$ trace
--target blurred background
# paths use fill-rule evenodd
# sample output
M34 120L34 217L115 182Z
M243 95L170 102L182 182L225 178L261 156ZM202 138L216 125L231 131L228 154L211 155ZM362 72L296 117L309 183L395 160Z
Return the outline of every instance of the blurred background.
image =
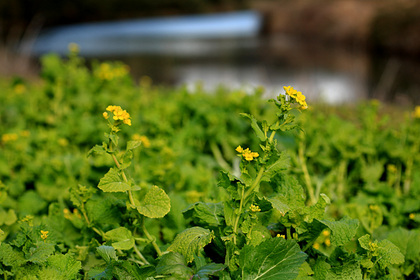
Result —
M258 86L264 86L269 94L276 95L284 85L292 85L306 94L309 100L325 101L333 104L358 101L369 98L406 105L420 104L420 1L416 0L201 0L161 0L157 1L141 0L71 0L55 1L1 0L0 5L0 77L19 76L30 79L36 79L39 69L39 57L52 51L66 57L69 43L78 43L81 54L88 61L120 60L129 65L135 80L147 75L156 83L179 86L185 84L189 87L199 86L209 90L221 85L230 88L243 88L251 91Z

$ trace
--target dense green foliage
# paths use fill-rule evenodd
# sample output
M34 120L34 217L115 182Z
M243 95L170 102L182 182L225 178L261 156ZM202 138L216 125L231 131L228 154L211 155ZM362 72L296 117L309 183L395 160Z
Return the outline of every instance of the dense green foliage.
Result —
M350 120L316 106L300 111L296 100L283 94L267 103L262 88L249 95L240 90L228 91L222 88L210 94L197 87L194 92L182 87L177 89L157 87L145 76L136 86L124 65L117 63L94 64L89 70L74 50L65 61L53 55L44 56L41 82L28 82L18 79L1 82L0 109L0 230L0 274L5 279L402 279L418 279L420 275L420 163L420 119L410 113L398 120L390 118L381 112L381 105L374 101L349 110ZM122 113L109 105L119 105L129 113L118 119L111 116Z

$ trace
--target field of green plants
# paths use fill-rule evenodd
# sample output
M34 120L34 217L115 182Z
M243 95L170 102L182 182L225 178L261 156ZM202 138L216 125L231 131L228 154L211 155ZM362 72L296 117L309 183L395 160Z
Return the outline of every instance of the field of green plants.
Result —
M75 48L66 59L51 54L43 57L41 79L29 82L19 78L0 80L0 276L4 279L148 279L266 279L420 279L420 106L409 110L391 109L375 100L354 106L333 107L312 104L303 94L290 87L280 88L278 98L267 100L261 87L251 94L239 90L218 89L208 94L198 84L195 90L154 85L148 76L134 82L126 65L116 62L85 64Z

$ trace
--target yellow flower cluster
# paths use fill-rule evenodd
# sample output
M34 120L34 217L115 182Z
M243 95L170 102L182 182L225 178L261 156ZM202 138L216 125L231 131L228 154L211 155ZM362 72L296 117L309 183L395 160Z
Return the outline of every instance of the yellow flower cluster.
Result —
M241 146L238 146L236 149L237 152L241 153L241 154L247 161L251 161L259 156L259 154L255 152L251 152L248 148L244 150Z
M302 93L302 92L295 90L293 87L289 86L288 87L284 86L284 90L285 90L287 95L296 100L300 105L300 109L307 109L308 107L308 106L305 100L306 100L306 98Z
M101 63L99 67L95 72L96 76L102 80L113 80L113 79L125 76L129 73L129 67L125 65L114 67L111 64L107 63Z
M250 209L252 212L260 212L261 210L258 205L251 204Z
M5 143L13 141L16 141L18 139L18 135L15 133L6 133L8 134L3 134L1 138L2 142Z
M112 113L113 115L113 119L115 120L119 120L123 121L123 123L128 125L131 126L131 118L129 114L126 110L123 110L120 106L110 105L106 108L106 111L108 111ZM103 115L104 118L107 119L109 118L109 114L106 112L104 112Z
M416 118L420 119L420 106L416 106L414 111L413 113L413 117Z
M41 230L40 233L41 231L41 237L44 241L45 243L45 241L48 237L48 235L49 231L45 231Z
M17 94L21 94L25 92L26 90L26 89L25 85L21 84L16 84L13 89L15 90L13 91Z

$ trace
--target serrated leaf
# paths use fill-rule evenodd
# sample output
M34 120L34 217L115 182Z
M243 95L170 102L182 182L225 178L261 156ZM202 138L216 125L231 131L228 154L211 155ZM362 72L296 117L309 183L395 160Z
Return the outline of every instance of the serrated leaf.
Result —
M133 150L140 146L142 142L143 141L134 140L129 141L127 142L127 146L126 150Z
M156 267L156 271L158 275L163 275L177 277L173 279L190 279L193 274L192 269L188 267L186 262L184 256L178 253L174 252L170 252L161 256L158 264Z
M100 256L107 262L105 263L109 263L112 261L117 261L118 259L115 248L111 246L107 246L103 245L98 247L97 246L97 251Z
M105 233L105 239L110 240L112 241L112 245L115 249L126 250L133 248L135 241L132 235L131 231L124 227L120 227L109 231Z
M170 200L169 196L165 192L165 191L157 186L152 186L141 201L136 201L136 206L139 213L147 217L152 218L161 218L165 216L169 212L171 207Z
M289 167L290 162L289 158L286 153L282 152L276 162L273 163L267 167L264 173L264 175L270 178L280 172L288 169Z
M329 270L325 279L344 280L362 280L362 272L360 268L360 264L357 262L350 262L343 265L344 266L335 267L331 267L331 268L330 272Z
M386 239L379 241L378 243L378 248L374 251L373 255L378 257L378 262L382 268L386 268L388 266L392 264L400 264L404 262L404 255L402 255L398 247L395 245L390 241Z
M31 247L28 253L24 255L28 261L38 264L45 262L48 258L48 257L54 253L55 249L55 245L47 243L41 242L35 247Z
M255 247L248 245L244 246L240 253L239 261L243 280L282 280L295 279L298 275L300 267L306 258L306 254L301 251L299 245L294 241L281 238L271 238L261 243Z
M251 121L251 126L259 139L261 140L259 141L265 141L267 138L264 133L259 126L257 121L255 117L252 115L244 113L239 114L250 119Z
M188 264L194 260L194 255L198 255L199 251L204 248L207 244L209 244L214 237L214 234L208 230L200 227L193 227L185 230L177 235L173 243L167 250L170 251L179 253L183 255Z
M365 234L367 235L364 235L358 239L360 246L366 250L370 251L369 243L371 242L371 238L369 234Z
M98 188L105 192L123 192L127 191L131 189L131 187L128 183L124 182L124 181L118 170L119 169L111 168L100 181L98 185Z
M9 244L3 243L0 246L0 260L4 265L9 266L17 267L27 262L23 254L23 252L19 251L20 252L13 250L13 248Z
M224 208L222 203L209 203L197 202L189 207L189 208L183 211L184 217L187 218L193 218L194 224L202 226L204 225L211 226L219 226L223 223L224 219Z
M96 144L93 148L92 147L89 151L87 155L88 157L92 155L93 154L97 154L101 155L102 154L106 154L107 152L105 148L105 146L106 144L101 145L103 146L97 145Z
M50 270L52 268L57 271L60 278L55 278L56 280L60 279L67 280L75 279L77 277L78 273L81 268L81 262L76 260L68 253L64 255L60 254L54 255L49 257L47 262L49 266Z
M321 220L320 222L327 226L327 227L331 229L331 239L332 245L337 246L341 246L352 240L356 233L360 222L356 219L352 219L348 217L345 217L339 221L335 221Z

